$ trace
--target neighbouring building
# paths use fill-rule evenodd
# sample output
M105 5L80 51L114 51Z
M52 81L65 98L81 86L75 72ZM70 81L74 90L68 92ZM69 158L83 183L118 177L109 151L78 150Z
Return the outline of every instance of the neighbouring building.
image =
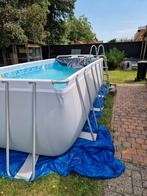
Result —
M144 34L147 33L147 25L145 26L139 27L137 33L135 35L135 41L143 41L144 37Z
M42 46L38 44L26 44L22 45L12 45L7 48L3 49L0 49L0 66L10 65L13 64L22 63L30 61L41 60L42 58Z

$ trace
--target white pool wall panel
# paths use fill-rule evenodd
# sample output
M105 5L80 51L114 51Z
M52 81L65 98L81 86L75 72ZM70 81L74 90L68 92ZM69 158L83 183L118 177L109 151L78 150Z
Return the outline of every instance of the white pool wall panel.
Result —
M85 67L83 69L77 72L68 78L69 82L68 86L63 89L57 89L53 86L51 81L35 80L36 86L36 154L44 155L49 156L54 156L62 154L68 150L73 144L78 137L83 127L86 120L86 116L84 110L77 88L75 80L78 74L78 79L84 101L88 114L91 108L88 96L88 94L85 82L84 75ZM32 86L29 82L29 80L18 79L16 80L10 79L9 82L9 103L10 125L10 149L31 153L32 153L32 143L33 139L32 124L32 97L33 95L32 90ZM5 93L5 84L1 80L0 85L0 147L5 148L6 146L6 112L5 108L6 104ZM88 65L86 75L90 89L93 102L96 95L91 70ZM102 60L96 61L97 67ZM95 82L97 80L95 74ZM21 65L18 66L21 68Z

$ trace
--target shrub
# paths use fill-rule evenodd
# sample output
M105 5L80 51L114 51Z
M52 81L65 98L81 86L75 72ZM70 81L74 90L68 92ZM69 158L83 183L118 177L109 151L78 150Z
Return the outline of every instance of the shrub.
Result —
M124 50L123 52L119 50L116 48L112 48L112 50L111 48L107 54L108 61L109 69L115 69L119 66L120 66L121 61L124 59L125 55Z

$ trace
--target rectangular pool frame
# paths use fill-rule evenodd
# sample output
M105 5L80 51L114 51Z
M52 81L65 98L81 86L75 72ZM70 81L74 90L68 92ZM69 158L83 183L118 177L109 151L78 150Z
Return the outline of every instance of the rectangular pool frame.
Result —
M36 93L37 95L36 87L38 83L48 83L49 87L52 89L54 89L59 93L63 93L66 92L67 87L64 89L55 89L54 83L55 84L66 84L70 86L74 83L77 89L78 95L80 99L82 106L84 114L86 117L91 134L92 139L94 140L94 137L92 129L90 123L88 115L89 111L92 109L93 113L95 113L93 106L93 102L96 96L99 89L103 83L104 82L103 63L103 59L101 58L78 71L69 77L65 80L60 81L54 80L47 80L17 79L5 79L1 78L0 81L1 85L4 85L5 97L5 103L6 131L6 163L7 173L9 176L11 175L9 166L10 164L10 157L9 159L10 153L10 106L9 99L10 87L11 83L15 83L26 82L31 86L32 100L32 109L31 107L32 113L32 158L32 178L36 177L35 176L35 168L36 146ZM43 63L53 62L55 59L49 59L51 60L38 61L29 63L25 63L8 67L0 68L0 73L18 68L21 68L38 64ZM89 87L86 73L87 71L91 71L92 80L95 92L91 93ZM83 95L80 83L81 83L81 77L85 84L85 87L87 91L87 95L89 102L89 106L87 103L86 105L85 97L83 97ZM97 123L96 118L95 119L95 123Z

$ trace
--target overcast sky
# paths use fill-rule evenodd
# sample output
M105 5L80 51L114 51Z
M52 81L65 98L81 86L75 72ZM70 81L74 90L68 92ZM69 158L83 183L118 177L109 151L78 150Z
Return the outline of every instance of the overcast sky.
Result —
M91 23L92 24L93 30L96 34L99 40L108 41L114 38L133 38L135 33L137 30L139 26L143 26L147 25L147 0L77 0L75 8L75 15L78 17L82 15L85 15Z

